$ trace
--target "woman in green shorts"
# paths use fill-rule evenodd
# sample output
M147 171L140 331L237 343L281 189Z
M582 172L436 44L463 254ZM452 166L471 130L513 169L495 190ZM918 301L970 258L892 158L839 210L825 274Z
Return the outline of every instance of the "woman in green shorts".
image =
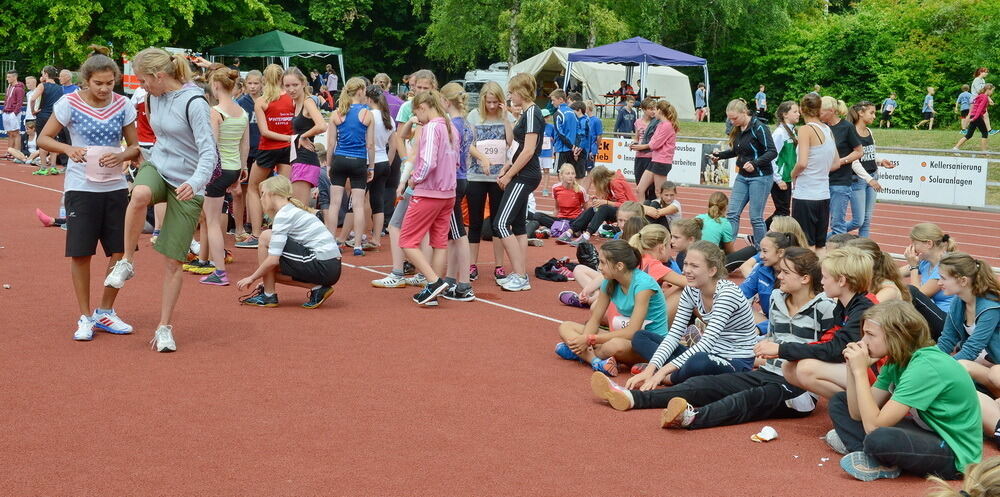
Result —
M165 202L167 206L161 232L154 245L154 249L164 255L166 261L160 320L152 341L154 349L160 352L176 351L171 324L173 310L179 297L183 276L182 265L185 261L201 211L205 189L210 180L218 158L210 117L210 107L201 90L196 88L182 88L189 73L187 60L181 55L172 55L162 49L150 47L139 52L132 63L140 83L149 93L147 108L150 124L158 139L151 151L150 160L142 165L136 176L126 216L124 257L117 262L105 281L105 286L120 288L134 275L133 259L148 205Z

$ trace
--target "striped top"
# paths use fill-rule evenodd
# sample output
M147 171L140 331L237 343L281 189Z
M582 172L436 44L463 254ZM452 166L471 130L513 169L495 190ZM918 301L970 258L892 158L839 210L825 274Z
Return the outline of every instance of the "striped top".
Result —
M219 131L218 146L222 170L241 170L243 166L240 154L240 143L247 127L249 122L248 117L246 112L241 110L241 114L236 117L228 115L222 110L221 106L218 105L212 108L224 118L219 125Z
M704 334L698 342L669 363L679 369L694 354L700 352L710 353L729 359L749 358L754 357L753 348L759 336L750 304L738 286L728 280L722 279L716 283L715 295L710 312L705 309L700 290L693 286L686 286L682 292L675 317L669 332L657 349L649 363L657 368L661 368L677 347L695 310L707 324Z
M796 311L795 315L790 316L785 294L779 289L774 289L770 296L768 331L766 338L778 344L787 343L810 343L819 341L826 331L832 328L837 324L834 314L836 303L833 299L826 297L825 293L818 294ZM784 359L774 358L766 361L760 368L781 376Z
M314 215L289 203L280 209L276 214L273 221L271 239L268 245L268 255L279 257L283 254L286 242L291 239L311 250L312 254L305 259L306 261L314 259L321 260L327 260L341 257L341 253L333 236L323 223Z

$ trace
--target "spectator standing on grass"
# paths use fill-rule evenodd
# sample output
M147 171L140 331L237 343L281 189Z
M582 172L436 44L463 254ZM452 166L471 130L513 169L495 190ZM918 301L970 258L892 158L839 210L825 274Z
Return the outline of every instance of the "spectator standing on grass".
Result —
M757 116L763 119L766 115L767 109L767 97L765 91L765 85L760 85L759 90L755 96L755 104L756 108Z
M625 98L624 104L618 111L613 132L620 133L633 133L635 128L634 123L636 119L636 112L634 108L635 97L630 95Z
M8 147L20 150L21 146L20 132L22 115L21 108L25 100L25 93L24 84L18 81L18 74L16 70L9 70L6 75L8 86L5 95L5 101L3 109L3 129L8 133Z
M886 129L891 128L891 121L893 114L897 106L896 95L894 92L889 94L889 97L883 100L880 111L881 115L879 126L880 128L884 126Z
M696 90L694 94L695 104L695 112L696 122L700 122L704 120L708 120L708 114L707 93L705 84L703 82L699 82Z
M922 120L915 125L914 124L914 129L918 129L927 122L929 131L933 129L936 112L934 108L934 95L936 91L934 87L927 87L927 95L924 97L922 109Z
M961 120L961 133L965 133L968 125L968 116L974 96L970 90L970 85L962 85L962 91L957 97L955 105L955 113L960 114Z

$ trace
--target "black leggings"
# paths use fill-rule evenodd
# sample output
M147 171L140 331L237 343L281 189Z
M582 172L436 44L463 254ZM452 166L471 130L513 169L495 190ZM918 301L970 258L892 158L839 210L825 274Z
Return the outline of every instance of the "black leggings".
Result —
M947 315L931 298L926 296L920 289L912 285L908 286L912 299L912 304L925 319L929 324L931 336L935 341L939 338L942 332Z
M457 240L467 235L462 209L462 200L467 190L468 181L465 179L456 179L456 194L454 206L450 222L449 236L448 240Z
M956 470L956 456L953 451L937 433L922 429L914 421L905 419L893 427L880 427L866 434L862 422L852 419L849 410L846 392L839 392L832 397L828 404L828 412L836 432L849 452L862 451L886 466L898 466L900 470L922 477L933 475L950 480L959 479L962 475Z
M638 185L644 172L648 168L652 161L651 157L636 157L634 161L635 183ZM656 194L654 185L651 183L643 194L643 200L652 200L656 199Z
M375 164L372 181L368 183L369 197L369 201L372 215L384 212L384 200L386 192L386 183L390 174L390 166L389 162L380 162Z
M383 210L385 221L386 228L394 212L396 202L395 193L398 187L401 177L401 161L398 154L390 163L390 171L386 181L383 205Z
M503 192L497 183L492 181L488 182L470 181L467 186L466 193L469 211L469 243L474 244L480 243L482 236L482 231L486 201L488 195L491 215L494 216L499 212L499 207Z
M527 179L516 178L505 187L498 211L492 214L494 236L501 239L513 236L527 235L526 226L528 197L537 187L540 181L536 179Z
M972 139L976 130L980 131L981 135L984 139L988 138L988 131L985 121L984 116L981 116L969 123L969 125L965 137L967 140Z
M765 221L766 227L769 231L772 220L775 216L790 216L791 212L790 208L791 204L791 184L786 184L787 188L782 191L776 182L772 186L770 194L774 207L774 212ZM758 243L761 241L755 241Z
M748 260L756 255L758 251L754 246L750 245L726 255L726 268L728 274L736 270L744 264Z
M612 205L602 205L595 208L591 207L586 209L571 223L571 227L575 233L580 234L585 230L591 234L595 234L603 223L612 223L617 221L617 212L618 208Z

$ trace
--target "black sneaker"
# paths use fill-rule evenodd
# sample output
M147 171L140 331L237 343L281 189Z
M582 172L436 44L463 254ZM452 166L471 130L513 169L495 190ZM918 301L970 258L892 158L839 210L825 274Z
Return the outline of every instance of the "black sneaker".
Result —
M429 301L434 301L438 295L447 290L449 286L443 279L439 278L437 281L427 284L422 291L413 296L413 300L419 305L428 305ZM436 305L436 301L435 304L429 304L432 305Z
M468 302L468 301L472 301L476 298L471 287L461 291L457 290L457 286L451 286L441 294L443 297L449 300Z
M310 290L308 294L308 301L302 304L302 308L313 309L319 306L335 292L331 286L323 286L314 290Z
M240 304L263 307L276 307L279 305L277 294L269 296L265 294L263 285L258 285L254 292L239 299Z
M474 264L470 266L470 281L475 281L478 279L479 273L478 268L476 264Z
M416 274L416 269L414 265L408 261L404 261L403 268L403 274L407 276L411 276Z

